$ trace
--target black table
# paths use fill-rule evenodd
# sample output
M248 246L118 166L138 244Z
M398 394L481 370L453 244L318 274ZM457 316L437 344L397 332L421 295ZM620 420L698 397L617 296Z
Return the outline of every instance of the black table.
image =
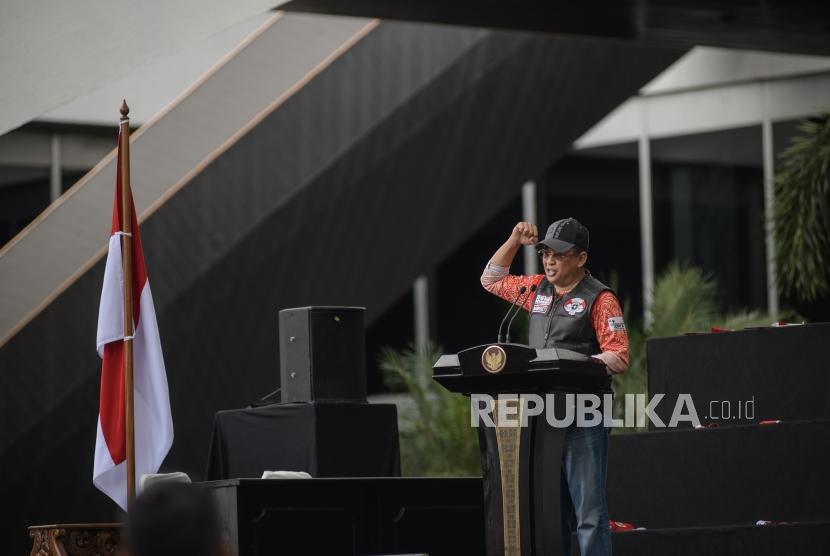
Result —
M221 411L216 415L205 477L209 480L240 478L260 478L264 470L304 471L315 477L394 477L400 475L399 449L396 406L388 404L310 402L306 403L280 404L257 408Z

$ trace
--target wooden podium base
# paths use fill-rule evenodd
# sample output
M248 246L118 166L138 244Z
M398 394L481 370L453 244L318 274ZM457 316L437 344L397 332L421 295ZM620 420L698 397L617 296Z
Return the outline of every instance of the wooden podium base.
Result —
M30 556L103 556L116 555L120 544L122 524L118 523L104 524L63 524L32 526L28 528L33 544Z
M560 500L562 450L566 429L551 427L542 415L527 417L527 427L512 426L478 427L484 487L486 556L562 556ZM494 422L498 423L499 412L511 415L509 419L521 422L524 408L520 399L498 399L490 414Z

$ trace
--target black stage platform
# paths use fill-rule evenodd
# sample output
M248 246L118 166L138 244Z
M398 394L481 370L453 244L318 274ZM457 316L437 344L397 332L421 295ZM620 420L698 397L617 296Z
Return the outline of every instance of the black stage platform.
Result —
M213 491L219 503L235 556L272 555L289 556L327 554L340 555L413 554L427 553L433 556L480 556L484 551L482 482L475 478L397 478L391 479L232 480L200 483ZM816 521L773 525L736 524L727 526L654 528L638 531L616 532L612 534L614 556L640 556L661 555L686 556L820 554L830 539L830 521ZM712 507L731 505L731 500L719 499L715 490L708 490ZM665 507L683 506L686 502L682 494ZM641 493L649 492L649 486L642 486ZM579 556L574 542L572 555Z
M622 532L612 533L613 556L769 556L826 554L830 538L830 523L826 522L757 526L753 525L698 528L680 528Z
M348 555L428 553L432 556L479 556L484 553L483 488L479 478L438 479L424 478L356 478L349 479L263 480L241 479L200 483L211 490L217 499L235 556L272 555Z
M713 429L685 430L612 435L610 439L607 483L610 518L646 527L684 527L753 524L759 520L790 521L830 521L830 479L825 466L830 459L830 420L773 424L751 425Z
M828 370L826 350L830 342L830 322L786 327L769 327L721 333L691 335L647 340L649 395L663 393L667 396L657 407L657 415L668 423L677 395L683 393L691 393L702 424L716 423L720 426L745 424L766 419L801 420L830 419L830 374ZM753 400L751 415L747 415L740 403ZM680 423L688 429L689 423Z
M609 448L608 493L611 518L647 528L643 531L613 533L614 554L762 554L815 553L830 537L830 481L822 464L830 459L830 420L776 424L612 435ZM480 479L396 478L303 479L299 480L269 480L241 479L202 483L215 492L237 555L270 554L386 554L427 552L432 555L482 555L484 548L482 483ZM790 522L785 525L755 526L756 521Z

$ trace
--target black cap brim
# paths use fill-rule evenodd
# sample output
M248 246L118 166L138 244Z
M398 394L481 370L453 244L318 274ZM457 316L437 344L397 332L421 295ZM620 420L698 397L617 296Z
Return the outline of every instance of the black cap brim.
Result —
M541 246L542 247L547 247L551 249L557 253L563 253L569 250L575 246L575 244L567 242L554 238L547 238L537 243L535 246L537 249Z

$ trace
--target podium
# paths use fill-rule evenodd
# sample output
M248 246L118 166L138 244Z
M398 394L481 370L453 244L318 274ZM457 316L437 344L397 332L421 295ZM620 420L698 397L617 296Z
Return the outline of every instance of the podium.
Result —
M486 555L494 556L562 555L560 497L562 449L566 428L557 428L549 425L544 415L522 415L526 409L519 396L523 394L553 394L554 405L562 407L567 392L598 391L606 377L605 366L589 357L572 351L554 348L534 349L521 344L499 343L476 346L462 351L455 355L442 355L433 367L433 378L450 391L467 395L482 394L492 396L516 394L496 401L487 409L496 427L487 427L480 424L478 428L483 477ZM499 413L509 414L511 420L526 420L526 426L499 426Z

